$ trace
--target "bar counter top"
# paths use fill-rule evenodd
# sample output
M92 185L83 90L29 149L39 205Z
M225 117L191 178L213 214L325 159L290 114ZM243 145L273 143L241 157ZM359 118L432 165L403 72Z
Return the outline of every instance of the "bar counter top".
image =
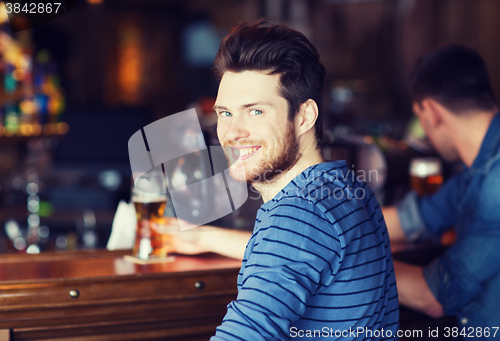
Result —
M118 251L96 250L90 251L48 252L34 255L24 254L8 254L0 255L0 290L4 284L23 283L34 281L58 280L71 280L81 278L102 278L119 276L170 275L175 275L179 273L213 271L228 269L241 268L241 260L236 260L213 254L209 254L198 256L189 256L177 255L171 257L175 260L163 263L136 264L126 260L122 257L131 254L131 250Z

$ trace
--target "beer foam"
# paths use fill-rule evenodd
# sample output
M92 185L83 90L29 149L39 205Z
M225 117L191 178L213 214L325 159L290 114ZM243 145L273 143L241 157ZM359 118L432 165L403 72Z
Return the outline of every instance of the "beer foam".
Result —
M415 158L411 160L410 169L410 176L417 176L423 178L434 175L438 175L442 173L442 168L441 161L437 158Z
M161 194L155 193L147 193L136 191L132 194L131 202L136 203L156 203L165 202L166 200L166 196Z

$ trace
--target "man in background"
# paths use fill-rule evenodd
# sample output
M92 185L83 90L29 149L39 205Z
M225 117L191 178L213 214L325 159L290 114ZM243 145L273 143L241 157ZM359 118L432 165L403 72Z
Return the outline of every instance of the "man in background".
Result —
M466 335L475 339L500 337L500 331L492 327L500 327L500 117L497 113L498 107L490 83L486 67L481 57L474 51L463 46L451 45L436 50L423 57L416 66L411 77L410 90L413 101L413 109L437 152L447 161L462 161L463 170L445 183L436 194L420 197L411 191L397 207L388 207L383 210L391 241L419 241L431 238L438 240L445 231L455 228L457 236L456 242L438 259L426 267L421 267L394 262L398 287L400 303L436 318L444 315L457 315L459 324L458 337Z

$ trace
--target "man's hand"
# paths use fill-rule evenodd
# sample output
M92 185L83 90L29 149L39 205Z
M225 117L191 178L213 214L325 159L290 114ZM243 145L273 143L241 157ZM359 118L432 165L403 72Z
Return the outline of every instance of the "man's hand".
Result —
M171 252L182 254L193 255L208 252L214 252L232 258L239 259L243 259L244 250L252 233L245 231L233 230L210 226L198 226L187 230L181 231L179 225L179 219L169 218L167 225L165 227L165 232L171 235ZM187 222L183 221L185 227Z
M179 225L179 219L173 218L165 218L158 222L152 222L151 226L157 233L169 235L168 253L174 253L190 255L194 255L208 252L210 251L198 244L198 234L201 232L195 228L189 229L185 231L181 231ZM183 221L184 225L182 226L187 226L188 222ZM197 228L201 230L201 227Z
M443 307L437 300L429 288L423 274L423 270L421 267L394 261L394 265L398 290L399 300L401 304L413 309L424 313L434 318L439 318L443 316Z

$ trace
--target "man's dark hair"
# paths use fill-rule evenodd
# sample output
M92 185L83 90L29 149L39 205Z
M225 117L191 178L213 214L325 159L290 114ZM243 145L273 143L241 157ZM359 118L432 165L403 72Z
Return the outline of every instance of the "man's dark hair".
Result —
M462 46L453 44L439 48L421 58L416 65L410 77L410 93L413 101L420 102L426 98L432 98L450 110L457 113L473 109L488 110L493 110L497 104L490 82L486 66L482 58L475 50Z
M313 99L317 103L319 111L318 118L315 125L315 134L319 144L322 138L322 106L323 88L326 74L324 66L320 62L319 54L315 48L303 34L284 25L270 25L262 21L251 24L247 22L241 23L232 28L230 32L222 41L215 60L215 72L220 79L226 71L234 72L251 71L268 71L270 75L275 74L281 74L279 92L281 96L287 100L289 107L288 119L292 121L298 112L300 105L309 99Z

